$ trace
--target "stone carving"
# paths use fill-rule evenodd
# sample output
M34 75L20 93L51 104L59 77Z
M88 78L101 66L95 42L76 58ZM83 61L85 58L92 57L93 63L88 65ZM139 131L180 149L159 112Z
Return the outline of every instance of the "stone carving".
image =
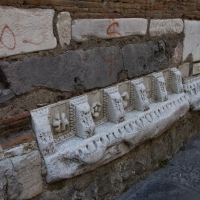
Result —
M51 122L49 117L50 111L53 106L55 113L59 113L61 119L62 112L60 112L59 103L51 105L31 111L32 123L38 142L40 150L44 158L47 172L47 182L50 183L66 178L70 178L94 169L99 166L103 165L123 155L131 150L144 141L158 136L168 129L176 120L185 115L189 108L189 104L187 96L184 92L181 93L169 94L168 99L164 98L167 94L162 73L158 73L153 75L154 86L151 90L156 90L155 94L162 97L160 102L153 102L149 103L146 95L146 91L142 79L134 80L130 80L129 85L130 89L121 96L118 90L118 86L102 89L101 95L96 100L91 109L88 103L88 98L91 95L84 95L62 102L69 106L70 119L69 122L70 131L76 134L69 138L63 138L62 142L56 143L52 135ZM101 124L94 124L92 117L97 116L99 106L103 95L103 108L104 116L107 116L107 121ZM122 97L126 97L130 95L130 105L132 98L134 107L130 106L133 110L124 111L123 101ZM59 128L59 123L56 123L56 128ZM175 70L176 75L180 75ZM63 119L66 117L63 114Z
M56 151L55 145L51 129L50 123L48 117L50 114L49 110L47 107L43 107L45 108L37 109L31 112L32 122L33 127L36 133L37 133L36 135L40 149L41 152L43 156L51 155L55 153Z
M73 115L73 120L75 120L76 134L78 136L85 139L93 135L95 125L92 118L90 107L87 101L87 96L83 96L79 98L76 98L70 101L70 107L74 109L73 113L72 114L70 113L70 117L72 117ZM74 117L73 114L74 112L75 114L75 116Z
M183 92L183 88L182 79L181 73L177 68L173 68L170 70L170 74L171 82L170 80L171 88L173 93L178 93L176 94L181 93Z
M100 116L101 108L101 103L100 102L96 102L92 104L92 112L91 110L92 115L94 118L98 118Z
M132 97L134 100L134 109L142 111L145 111L149 109L149 102L147 96L146 89L143 83L143 79L141 78L136 80L135 80L131 82L131 84L133 92L133 97Z
M66 126L70 124L69 123L66 117L65 113L61 112L62 113L56 113L54 117L54 119L52 125L54 128L55 132L59 132L58 133L62 132L66 130Z
M183 54L182 59L184 62L191 53L193 60L193 62L196 62L200 60L200 48L199 37L200 25L200 21L198 20L184 20L184 33L185 35L183 43Z
M130 98L128 92L126 91L121 94L122 100L122 102L124 109L127 108L129 101Z
M165 80L163 76L162 72L158 73L153 73L153 78L152 82L154 90L153 88L152 93L153 91L152 95L155 100L159 101L163 102L161 101L166 101L168 98L165 82Z
M192 109L195 110L200 110L200 76L197 76L197 77L187 80L185 80L184 85L184 90L186 93L188 97L188 100Z
M119 123L123 121L124 121L124 117L125 113L122 101L123 101L121 96L118 91L118 88L116 87L111 87L104 90L104 91L107 96L108 102L107 101L107 106L108 120L115 123Z

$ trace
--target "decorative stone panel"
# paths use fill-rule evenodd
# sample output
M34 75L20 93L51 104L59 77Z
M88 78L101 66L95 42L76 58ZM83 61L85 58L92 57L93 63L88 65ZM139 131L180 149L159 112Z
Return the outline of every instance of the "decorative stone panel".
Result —
M96 91L51 105L31 111L32 123L38 142L40 149L45 161L47 172L47 182L51 183L66 178L70 178L80 174L94 169L99 166L103 165L125 154L142 142L147 139L156 137L169 128L176 120L185 115L189 108L189 104L186 94L179 90L179 93L167 93L165 86L165 80L161 73L152 74L151 83L154 87L151 87L159 101L153 99L149 102L144 84L142 79L126 81L114 86ZM170 76L169 82L172 82L172 88L176 88L179 83L180 79L176 78L170 79L174 76ZM56 118L56 123L52 122L54 114ZM174 68L173 73L180 75ZM55 136L55 132L60 132L60 135ZM93 113L98 112L97 118ZM69 136L69 132L74 133ZM128 107L128 109L123 108Z
M51 49L56 47L57 43L56 39L53 34L53 25L54 9L22 9L11 7L6 7L0 6L0 20L1 18L0 25L0 57L4 57L12 55L30 52L42 50Z
M85 19L73 20L72 23L72 39L73 39L78 42L81 42L93 37L105 39L117 38L122 37L134 35L145 35L147 30L147 22L149 22L145 19L139 18L125 18L123 19Z

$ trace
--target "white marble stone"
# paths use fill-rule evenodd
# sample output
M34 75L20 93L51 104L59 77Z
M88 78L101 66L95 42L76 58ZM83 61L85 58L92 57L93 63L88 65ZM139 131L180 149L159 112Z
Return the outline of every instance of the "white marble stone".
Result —
M149 31L151 36L159 36L169 34L180 34L183 30L184 27L183 22L181 19L152 19L150 23L150 26Z
M181 73L183 78L185 78L189 76L189 69L190 63L185 63L181 65L178 67L178 69Z
M200 110L200 76L196 76L198 77L191 78L187 80L184 81L184 89L188 97L188 100L190 104L190 106L192 109L197 111Z
M195 75L200 74L200 63L197 63L193 64L193 75Z
M3 159L5 160L0 161L0 199L19 199L21 200L30 199L36 196L42 192L43 188L41 172L41 159L39 151L35 150L28 154L26 154L19 156L15 156L11 158Z
M168 96L165 85L165 80L162 73L154 73L151 78L152 84L151 90L156 90L155 94L157 98L153 101L149 102L146 94L146 90L143 83L143 79L130 80L108 88L102 89L98 92L93 92L41 108L31 111L32 122L39 146L45 162L47 173L46 179L48 183L54 182L66 178L70 178L94 169L99 166L103 165L125 154L146 140L152 138L156 137L165 131L181 117L185 115L189 108L189 103L186 94L180 91L179 84L180 78L180 72L176 69L172 69L171 73L173 73L167 81L172 83L172 92ZM51 121L51 116L62 111L67 116L69 112L69 123L70 131L75 133L71 138L63 137L59 142L55 142L55 131ZM94 124L92 120L92 113L94 109L98 111L95 104L94 108L92 102L102 102L97 105L102 104L104 120ZM129 110L124 110L123 97L126 97L127 105L131 104L137 100L137 93L139 104L143 105L141 110L138 105L137 111L134 106L129 106ZM65 136L66 132L59 128L60 122L58 124L59 131ZM144 106L150 108L144 110ZM131 97L128 100L127 96Z
M53 24L54 10L50 9L23 9L11 7L5 7L1 6L0 9L0 50L0 57L4 57L23 53L32 52L42 50L51 49L56 47L57 43L56 39L53 34Z
M183 88L182 79L181 72L176 68L171 68L170 73L170 77L171 75L170 79L171 79L170 83L171 85L171 89L173 93L177 93L178 94L183 92Z
M168 98L168 96L166 88L165 80L163 76L163 73L161 72L157 73L153 73L152 76L152 82L153 86L152 95L155 100L160 101L162 102L167 100Z
M132 90L133 90L134 108L135 110L144 111L145 111L149 109L149 101L147 97L147 94L146 89L143 83L143 79L141 78L139 79L137 79L131 82L132 86L133 86Z
M69 13L67 12L60 12L58 15L58 20L56 25L57 25L58 34L59 38L59 42L62 47L64 47L66 43L68 45L70 44L71 36L71 17Z
M73 20L72 23L72 39L78 42L81 42L93 37L105 39L116 38L134 35L145 35L147 30L147 25L148 21L146 19L138 18L123 18L121 19L87 19Z
M183 61L187 58L189 54L192 54L193 58L193 61L199 61L200 59L200 34L199 36L200 28L200 21L190 20L184 20L185 29L184 30L185 38L184 36L183 49L183 58L182 56Z

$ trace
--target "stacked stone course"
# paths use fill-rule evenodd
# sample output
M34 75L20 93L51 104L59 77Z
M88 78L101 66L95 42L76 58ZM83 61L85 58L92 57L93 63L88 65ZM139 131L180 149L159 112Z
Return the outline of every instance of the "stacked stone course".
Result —
M198 114L200 100L199 77L200 71L199 42L200 16L198 12L200 8L199 0L187 1L113 0L109 1L95 0L74 1L58 0L1 0L0 5L0 176L0 199L112 199L157 167L164 160L169 158L181 148L184 142L198 134L200 121ZM135 117L133 122L129 119L131 114ZM159 128L155 130L154 123L158 124ZM47 182L59 181L60 181L49 185ZM88 119L90 125L84 126ZM65 149L66 143L71 149ZM160 108L153 113L155 107ZM74 118L80 119L79 124ZM118 112L114 109L118 105ZM163 108L167 116L163 115ZM136 118L135 113L141 118ZM108 109L112 114L108 115ZM152 127L147 131L148 126Z

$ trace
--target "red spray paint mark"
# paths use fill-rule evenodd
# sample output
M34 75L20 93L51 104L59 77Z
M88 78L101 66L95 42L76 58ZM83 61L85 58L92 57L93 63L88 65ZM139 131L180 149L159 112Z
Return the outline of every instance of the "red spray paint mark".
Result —
M0 38L0 42L3 46L9 50L14 50L16 46L16 40L15 36L13 32L8 25L5 25L1 33ZM3 39L3 35L4 35L6 30L8 30L12 36L14 41L14 43L12 47L7 46L4 42Z
M22 42L27 44L38 45L42 43L44 41L42 40L43 41L36 43L37 42L33 42L29 40L24 39Z
M114 29L117 27L119 27L119 23L118 22L114 22L110 24L107 29L106 32L108 35L116 35L116 34L120 36L121 38L121 34L117 31Z
M116 54L112 51L110 51L110 55L108 56L111 58L107 59L102 55L102 54L99 48L99 55L100 55L102 60L105 62L109 63L110 68L109 69L109 77L111 77L113 73L113 68L114 64L118 58L118 55Z

